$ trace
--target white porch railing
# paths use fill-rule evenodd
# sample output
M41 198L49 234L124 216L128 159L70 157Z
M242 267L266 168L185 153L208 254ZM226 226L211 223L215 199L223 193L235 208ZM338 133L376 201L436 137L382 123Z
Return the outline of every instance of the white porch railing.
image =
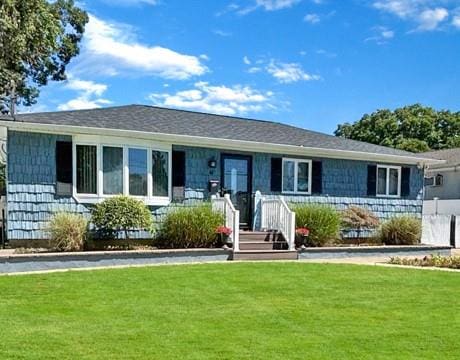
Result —
M278 196L277 198L261 199L261 228L265 230L276 230L282 233L282 234L288 243L290 251L295 249L295 213L291 211L282 196Z
M231 201L229 194L225 194L223 198L216 195L211 199L212 207L213 211L219 211L224 214L225 222L225 226L230 228L232 231L230 238L232 242L234 251L239 251L239 219L240 217L239 210L236 210Z

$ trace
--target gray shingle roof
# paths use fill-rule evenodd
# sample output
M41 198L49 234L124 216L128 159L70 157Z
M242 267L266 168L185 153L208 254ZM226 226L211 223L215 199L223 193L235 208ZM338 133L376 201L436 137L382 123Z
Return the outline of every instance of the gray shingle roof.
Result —
M129 105L97 109L38 113L29 113L16 115L16 120L31 123L58 125L67 125L100 128L144 131L146 132L196 136L226 139L252 141L264 143L292 145L319 148L362 152L415 157L420 158L420 155L387 147L346 139L276 122L248 119L181 110L170 109L143 105Z
M460 165L460 148L454 148L450 149L446 149L444 150L432 151L419 154L424 157L427 157L435 159L443 160L447 161L443 164L430 165L430 169L434 169L441 168L456 166Z

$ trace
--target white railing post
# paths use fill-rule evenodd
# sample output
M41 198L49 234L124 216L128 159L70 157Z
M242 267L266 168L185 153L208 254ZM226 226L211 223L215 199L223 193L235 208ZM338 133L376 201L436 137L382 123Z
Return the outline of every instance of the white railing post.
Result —
M239 222L240 214L238 210L237 209L234 213L234 220L232 232L233 234L233 247L234 251L239 251Z
M295 212L291 212L290 223L290 236L290 250L295 250L295 216L296 216Z

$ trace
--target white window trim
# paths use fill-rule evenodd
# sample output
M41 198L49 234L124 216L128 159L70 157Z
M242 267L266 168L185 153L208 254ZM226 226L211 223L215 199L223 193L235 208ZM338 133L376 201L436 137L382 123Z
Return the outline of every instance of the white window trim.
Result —
M103 147L119 147L123 149L123 195L129 196L141 200L147 205L167 205L171 202L172 194L172 144L155 143L139 140L127 141L127 139L95 136L74 136L72 143L72 158L73 182L72 186L73 190L73 196L78 202L87 203L96 203L117 195L103 194L103 160L102 151ZM97 194L92 194L78 193L76 185L77 174L76 163L76 149L77 145L83 145L96 146L97 162ZM129 148L142 149L147 150L147 196L137 196L129 195L129 156L128 154ZM168 196L153 196L152 157L152 151L168 152Z
M282 193L287 194L295 194L310 195L312 190L312 160L307 159L291 158L282 158L282 180L281 189ZM298 163L307 163L309 171L308 178L308 187L309 191L305 192L305 191L297 191L298 183ZM284 191L284 162L294 162L294 191Z
M385 165L377 165L376 174L376 197L394 198L398 198L401 197L401 166ZM390 169L396 169L398 172L398 177L397 194L395 195L391 195L389 194L390 176ZM380 168L386 169L386 187L385 194L379 194L378 191L378 173Z

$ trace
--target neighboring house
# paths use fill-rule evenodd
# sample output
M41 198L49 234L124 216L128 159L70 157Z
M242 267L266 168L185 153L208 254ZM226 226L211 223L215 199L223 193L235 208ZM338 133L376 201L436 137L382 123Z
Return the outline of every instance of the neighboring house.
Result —
M405 213L421 216L423 189L423 170L425 166L439 162L421 155L332 136L279 123L137 105L100 109L28 114L17 115L15 119L0 116L0 126L7 127L7 201L8 239L13 246L22 246L31 240L45 239L43 229L51 214L60 211L88 213L91 205L116 194L132 195L148 204L158 220L171 207L209 199L211 193L225 189L240 212L241 228L259 228L258 205L253 203L256 190L267 197L283 194L287 202L314 202L330 204L342 210L352 204L369 208L382 218Z
M428 152L419 155L426 157L429 157L434 159L445 160L445 163L437 164L432 164L427 167L425 174L425 199L430 200L437 198L444 200L456 199L460 199L460 148L453 148L455 149L450 149Z

